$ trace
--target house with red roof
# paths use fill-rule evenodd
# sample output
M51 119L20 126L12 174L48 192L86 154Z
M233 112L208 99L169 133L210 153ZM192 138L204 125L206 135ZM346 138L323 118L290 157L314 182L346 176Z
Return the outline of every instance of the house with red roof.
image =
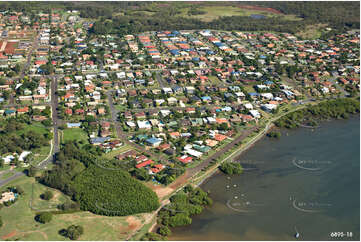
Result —
M17 113L20 114L24 114L29 112L29 107L25 107L17 109Z
M157 173L158 173L164 169L166 167L162 164L159 164L155 165L150 169L152 173L156 174Z
M147 160L143 162L136 165L136 169L137 167L138 169L149 165L153 163L154 163L154 161L149 159L150 160Z
M192 157L185 155L181 157L176 158L179 160L179 161L185 164L192 162Z

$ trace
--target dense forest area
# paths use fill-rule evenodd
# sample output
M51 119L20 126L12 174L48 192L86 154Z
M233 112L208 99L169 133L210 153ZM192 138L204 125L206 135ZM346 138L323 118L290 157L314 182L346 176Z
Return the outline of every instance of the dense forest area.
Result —
M291 128L295 128L299 126L303 123L307 122L307 125L311 126L315 126L317 124L316 120L322 121L323 120L327 120L331 118L342 119L348 118L350 114L355 114L360 112L360 103L358 99L341 98L339 99L325 101L313 106L309 106L305 108L289 114L283 117L275 122L276 126L280 127Z
M113 216L120 216L145 212L149 212L159 207L159 203L157 195L150 189L132 177L125 171L116 171L103 169L96 166L92 163L100 156L98 152L92 145L79 147L76 143L67 143L57 155L56 163L53 169L44 173L40 180L43 183L51 187L56 188L71 196L73 200L80 204L80 208L98 214Z
M259 1L255 2L243 2L251 5L255 5L267 7L275 9L285 14L293 14L311 22L316 23L326 23L335 28L345 28L343 27L359 28L360 18L360 2L340 1L304 1L300 2L296 1L267 1L265 2Z
M53 2L49 3L33 2L4 2L0 3L0 10L10 10L30 12L33 10L43 10L48 11L52 8L61 8L67 10L80 10L80 17L98 19L91 30L92 33L99 34L103 34L112 33L121 35L138 33L146 31L173 30L178 29L203 29L207 28L211 29L253 31L274 31L294 33L302 30L308 25L319 23L324 23L337 30L343 30L351 28L359 28L360 10L360 2L317 2L313 1L297 2L288 2L284 1L280 2L271 1L263 2L259 1L255 2L201 2L200 4L192 6L191 10L188 15L182 16L176 16L183 7L189 7L188 3L172 2L164 2L160 3L148 2L136 2L128 1L126 2ZM276 16L258 19L254 19L247 16L228 16L220 17L209 22L202 21L191 16L194 14L202 14L203 12L196 8L202 6L234 6L239 7L246 6L260 6L270 8L283 14ZM291 20L283 18L284 14L293 14L303 20ZM143 12L154 13L152 14L146 14Z

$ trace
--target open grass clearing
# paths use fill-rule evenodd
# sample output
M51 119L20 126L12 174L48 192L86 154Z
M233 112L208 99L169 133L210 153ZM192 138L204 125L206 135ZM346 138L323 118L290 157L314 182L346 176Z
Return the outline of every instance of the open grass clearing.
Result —
M188 13L191 8L190 6L179 9L180 13L176 16L196 18L206 22L212 21L220 17L229 16L241 16L262 15L268 17L276 17L280 16L288 20L292 21L297 20L302 20L294 15L287 15L272 13L265 10L259 10L242 8L242 6L220 5L219 4L213 5L207 5L203 4L196 9L204 12L204 14L193 15L189 16Z
M243 86L246 92L249 93L256 92L256 91L253 87L252 85L245 85Z
M117 149L111 151L103 155L103 157L110 159L111 159L120 154L130 150L133 149L130 145L126 144L124 144L124 145Z
M316 39L321 37L322 32L321 30L325 28L326 28L327 24L316 24L312 25L308 25L304 28L306 29L295 34L298 37L304 39Z
M217 76L210 76L208 77L210 81L213 85L217 85L222 84L222 83Z
M34 149L31 161L29 162L33 165L36 165L42 161L46 158L47 158L50 152L51 147L49 144L48 146L44 146L39 148Z
M62 143L65 143L71 141L80 141L84 144L88 144L89 143L87 134L83 129L79 128L67 128L62 131L62 140L61 138Z
M14 186L19 185L23 188L25 192L16 203L9 207L5 207L0 210L0 214L4 224L0 231L0 238L3 240L31 240L35 241L44 240L69 240L58 234L59 230L66 228L72 224L84 226L84 233L79 240L125 240L134 229L138 228L141 221L138 216L114 217L110 217L95 215L89 212L80 212L69 214L63 214L53 215L52 221L47 224L40 224L33 219L37 212L28 207L32 195L31 191L33 182L36 189L34 194L39 195L48 188L36 182L34 178L24 177L17 178L6 186ZM47 203L55 203L60 202L67 197L57 190L52 201L35 201L36 205L47 206ZM143 217L143 214L138 215Z

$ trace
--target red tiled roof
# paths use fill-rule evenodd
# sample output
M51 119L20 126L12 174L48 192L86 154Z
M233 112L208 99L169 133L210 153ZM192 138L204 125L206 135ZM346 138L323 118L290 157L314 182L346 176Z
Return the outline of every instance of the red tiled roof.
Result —
M144 167L153 163L153 161L152 160L149 160L145 161L141 163L136 165L136 168L139 168Z

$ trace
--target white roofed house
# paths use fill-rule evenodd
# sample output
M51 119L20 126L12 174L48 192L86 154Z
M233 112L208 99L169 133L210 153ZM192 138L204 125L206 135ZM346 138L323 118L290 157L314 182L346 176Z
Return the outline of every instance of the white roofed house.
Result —
M203 154L204 153L195 150L191 148L185 147L184 152L184 153L188 154L197 158L200 158Z
M246 109L251 110L253 109L253 105L250 103L244 103L243 105Z
M275 104L262 104L261 107L264 111L268 112L272 112L273 110L277 109L277 105Z
M151 129L151 127L152 127L150 122L148 120L142 121L138 120L137 123L139 129Z
M257 119L261 118L261 115L258 110L252 109L254 110L249 110L250 114L255 118Z
M271 93L262 93L260 94L262 98L267 99L273 99L273 94Z

